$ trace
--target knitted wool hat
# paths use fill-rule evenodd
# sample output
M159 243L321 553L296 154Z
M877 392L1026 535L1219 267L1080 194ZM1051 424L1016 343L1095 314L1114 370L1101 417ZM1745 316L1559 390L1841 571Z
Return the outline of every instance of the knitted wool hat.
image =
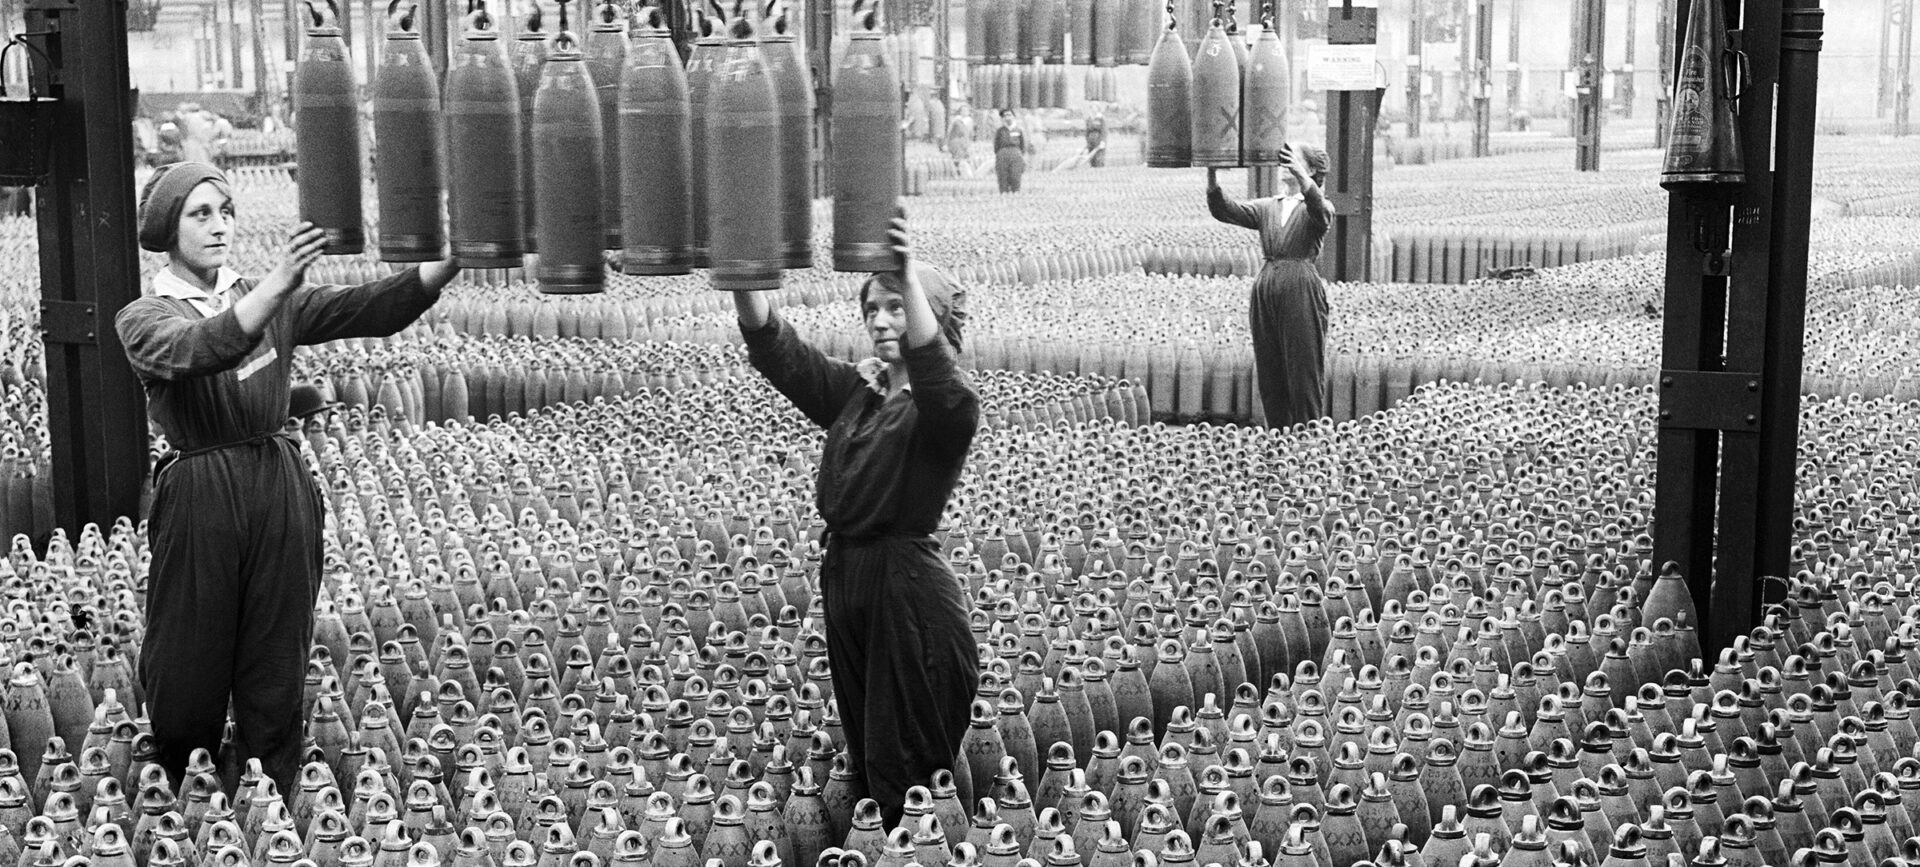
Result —
M964 329L968 314L966 308L967 289L937 268L917 260L910 263L940 325L941 332L957 354L962 350ZM860 302L863 308L873 286L879 285L897 294L903 291L900 275L892 272L874 273L861 287Z
M220 170L208 164L195 162L178 162L159 167L149 179L142 191L137 211L139 227L138 237L141 248L152 252L165 253L171 249L176 239L179 221L187 198L201 183L213 182L224 192L229 192L228 180Z

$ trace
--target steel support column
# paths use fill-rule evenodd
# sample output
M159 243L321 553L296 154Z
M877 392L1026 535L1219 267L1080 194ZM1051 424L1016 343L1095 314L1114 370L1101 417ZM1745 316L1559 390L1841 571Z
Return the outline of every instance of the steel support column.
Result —
M254 85L256 90L259 110L262 116L270 114L272 84L266 61L266 33L264 19L263 0L249 0L249 33L251 38L254 69Z
M1636 94L1635 84L1638 11L1641 0L1628 0L1624 44L1624 60L1616 90L1624 119L1633 117L1633 105Z
M1814 115L1821 14L1816 0L1755 0L1751 1L1721 0L1679 0L1674 38L1680 44L1691 2L1726 2L1730 47L1747 53L1750 77L1736 106L1736 124L1744 165L1744 181L1719 200L1674 192L1670 201L1660 402L1654 564L1675 563L1689 583L1708 660L1757 623L1761 606L1780 585L1761 586L1763 576L1785 577L1790 555L1805 309L1806 259L1810 213ZM1793 29L1783 40L1783 12Z
M1423 72L1425 0L1411 0L1410 9L1406 66L1407 86L1406 97L1407 117L1407 138L1419 139L1424 115ZM1333 24L1330 19L1329 26L1330 42Z
M1524 0L1511 0L1508 17L1509 29L1507 75L1507 104L1508 130L1513 129L1513 120L1517 113L1524 109L1525 103L1522 89L1523 79L1521 40L1520 9Z
M1473 62L1471 75L1470 90L1473 123L1472 150L1474 157L1490 156L1491 106L1491 79L1493 40L1493 0L1477 0L1473 15Z
M835 0L805 0L805 26L801 37L809 60L815 97L814 130L814 188L816 196L831 196L833 191L831 174L832 158L831 124L833 104L833 60L831 51L834 31Z
M1328 91L1327 147L1332 163L1325 192L1336 213L1320 261L1320 272L1340 281L1368 280L1373 194L1373 140L1381 90L1368 91ZM1374 44L1377 39L1378 8L1374 0L1330 0L1327 27L1329 44Z
M40 38L53 65L50 75L36 66L37 86L59 100L53 174L39 190L38 224L43 336L45 341L55 520L73 538L87 522L107 526L119 517L136 517L148 467L148 434L144 395L113 332L113 315L139 296L131 126L132 112L126 32L127 0L28 0L27 29L48 34Z
M1759 445L1758 500L1755 540L1756 576L1790 576L1802 383L1819 62L1824 32L1824 14L1820 0L1785 0L1780 18L1777 113L1775 121L1771 209L1774 215L1767 247L1772 253L1767 275L1768 312L1764 344L1762 426ZM1761 604L1784 600L1784 586L1769 583L1757 589Z
M1898 25L1898 63L1893 88L1895 134L1900 136L1911 135L1911 115L1914 92L1913 74L1915 17L1916 7L1915 0L1901 0L1901 13Z
M1576 168L1581 171L1596 171L1600 169L1601 137L1605 113L1603 82L1605 66L1605 0L1576 0L1576 40L1572 49L1575 55L1576 99L1574 122L1574 136L1576 140Z
M1660 0L1660 10L1656 30L1658 42L1659 91L1656 97L1655 139L1656 147L1665 148L1667 141L1671 95L1674 84L1674 68L1676 37L1676 25L1674 15L1674 0Z

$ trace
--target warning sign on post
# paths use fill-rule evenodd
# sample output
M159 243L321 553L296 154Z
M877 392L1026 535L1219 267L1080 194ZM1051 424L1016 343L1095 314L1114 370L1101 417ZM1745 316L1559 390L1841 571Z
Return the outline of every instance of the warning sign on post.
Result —
M1345 45L1309 43L1307 90L1370 91L1376 89L1376 46L1372 44Z

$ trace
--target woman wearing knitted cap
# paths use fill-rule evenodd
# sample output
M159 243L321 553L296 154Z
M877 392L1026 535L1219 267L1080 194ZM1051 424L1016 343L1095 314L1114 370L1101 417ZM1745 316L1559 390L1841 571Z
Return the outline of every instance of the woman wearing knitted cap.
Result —
M1283 149L1281 164L1289 191L1283 195L1241 202L1232 200L1219 186L1214 169L1208 169L1207 201L1214 219L1258 231L1265 261L1254 283L1250 300L1250 322L1258 389L1268 426L1285 427L1325 416L1325 344L1329 315L1325 287L1315 265L1334 212L1320 191L1329 167L1326 151L1309 143L1292 143Z
M861 310L875 355L857 364L831 358L803 341L772 309L764 293L735 292L739 321L754 366L811 421L826 430L817 479L817 506L827 529L820 575L834 694L859 795L876 800L889 827L899 822L908 788L928 784L935 770L954 768L979 675L963 589L932 537L955 485L978 424L979 398L956 360L965 320L964 293L941 272L911 259L902 216L892 230L897 270L872 276L861 289Z
M323 501L287 425L294 347L344 338L392 335L424 314L459 269L448 259L355 287L305 285L304 274L325 247L322 231L305 222L293 228L280 263L262 278L244 277L225 267L237 219L227 180L219 170L201 163L176 163L157 169L141 193L139 240L144 249L168 254L168 265L153 278L151 292L118 312L115 327L147 394L149 414L172 448L154 466L148 530L152 558L147 583L147 630L138 666L161 764L177 786L192 752L203 747L218 757L230 702L239 760L257 759L283 795L293 793L302 747L301 699L321 577Z

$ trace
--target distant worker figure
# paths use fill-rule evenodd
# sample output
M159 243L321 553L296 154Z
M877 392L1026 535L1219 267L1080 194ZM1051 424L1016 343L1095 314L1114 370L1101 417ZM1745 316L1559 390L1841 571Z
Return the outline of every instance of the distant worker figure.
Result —
M970 160L970 141L972 134L972 125L963 106L956 106L948 123L945 136L945 144L949 155L957 169L964 171Z
M1085 134L1087 155L1087 164L1094 168L1104 167L1106 154L1106 138L1105 119L1096 113L1088 117Z
M1325 416L1325 344L1330 312L1325 287L1315 265L1334 212L1320 191L1330 164L1325 150L1310 143L1291 143L1283 149L1281 163L1288 189L1285 194L1242 202L1231 200L1218 184L1215 170L1208 169L1207 199L1211 214L1219 221L1259 231L1264 260L1250 295L1250 325L1255 361L1256 383L1268 427L1282 428Z
M1019 192L1026 167L1026 155L1033 152L1031 143L1026 133L1016 122L1015 112L1011 109L1002 109L1000 113L1002 124L995 132L994 146L996 175L1000 193Z

